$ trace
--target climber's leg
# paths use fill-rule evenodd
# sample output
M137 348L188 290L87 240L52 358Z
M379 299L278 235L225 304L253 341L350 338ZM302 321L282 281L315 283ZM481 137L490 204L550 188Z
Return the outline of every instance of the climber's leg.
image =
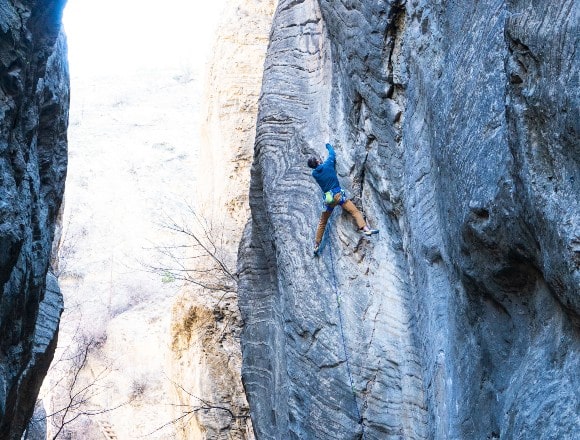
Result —
M362 229L366 227L366 223L362 215L351 200L347 200L342 204L342 208L352 215L357 223L358 229Z
M328 221L332 213L332 207L330 210L326 210L322 212L319 223L316 233L315 243L315 247L318 247L322 240L323 235Z

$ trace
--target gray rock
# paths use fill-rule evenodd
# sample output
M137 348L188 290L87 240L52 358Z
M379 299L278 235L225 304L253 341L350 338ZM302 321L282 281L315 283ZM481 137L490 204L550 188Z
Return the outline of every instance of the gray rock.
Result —
M580 187L578 7L574 0L529 2L484 0L477 2L281 0L275 17L264 75L250 188L251 218L239 248L240 306L245 325L242 335L243 377L257 439L477 439L572 439L580 429L580 294ZM310 154L322 155L327 140L337 146L339 179L371 224L382 232L372 239L358 237L352 220L339 210L333 215L319 260L311 256L320 205L319 190L304 163Z
M38 400L36 403L33 414L22 440L47 440L47 414L42 400Z
M40 2L26 1L14 3L2 0L0 4L0 196L0 361L0 437L4 439L20 439L33 410L39 388L54 353L59 318L62 310L62 299L54 278L47 275L56 218L62 199L66 169L66 156L69 88L65 38L61 31L61 18L64 0Z

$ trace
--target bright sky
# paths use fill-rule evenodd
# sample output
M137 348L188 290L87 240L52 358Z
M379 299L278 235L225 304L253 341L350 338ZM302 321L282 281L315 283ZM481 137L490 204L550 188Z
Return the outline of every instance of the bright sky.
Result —
M71 74L82 74L129 71L143 68L162 66L181 68L204 61L214 38L214 31L221 12L227 0L198 1L184 0L68 0L63 19L68 40Z

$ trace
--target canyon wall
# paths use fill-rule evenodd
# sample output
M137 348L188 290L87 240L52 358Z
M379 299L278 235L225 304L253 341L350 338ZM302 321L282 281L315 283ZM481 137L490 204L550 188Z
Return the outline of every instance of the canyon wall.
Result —
M239 340L242 323L236 297L236 251L246 222L249 216L248 189L257 110L263 66L275 4L275 0L234 0L228 3L219 25L206 79L198 163L195 171L196 181L195 202L186 223L207 248L203 252L194 240L188 240L192 273L194 278L174 305L171 330L172 346L171 373L177 383L177 396L181 407L177 417L185 406L194 412L181 423L178 431L179 439L254 439L247 402L241 380L241 354ZM194 254L203 258L193 259Z
M115 69L87 70L87 58L73 51L71 118L69 133L69 164L63 234L59 254L59 280L67 306L63 314L56 357L40 394L48 415L48 434L89 440L114 435L120 438L144 436L153 439L253 439L246 398L241 382L240 319L234 287L237 246L249 212L247 191L262 70L275 1L222 0L204 8L204 14L191 15L189 25L198 32L188 32L175 41L172 33L162 32L155 46L168 45L179 61L165 65L149 54L147 67L127 69L107 60ZM197 233L214 241L216 254L233 273L225 278L225 290L213 290L202 285L220 284L204 272L206 258L194 258L186 252L198 250L189 233L180 233L174 227ZM84 34L75 34L88 10L98 16L111 7L106 4L80 5L71 2L65 18L71 43L81 44ZM170 7L159 12L159 30L169 23ZM205 45L216 40L207 70ZM197 283L183 283L183 263ZM193 14L197 8L180 1L183 15ZM144 5L143 16L150 17L154 5ZM218 10L223 11L218 27L212 24ZM113 60L115 53L109 54L103 45L108 60ZM115 32L116 19L108 22Z
M58 324L62 310L62 298L55 278L49 271L52 244L63 195L67 160L67 137L69 88L65 38L61 30L61 17L64 0L8 2L3 0L0 5L0 107L2 122L0 126L0 407L0 437L4 439L20 439L32 413L40 385L51 361L56 344Z
M480 439L573 438L579 429L580 307L580 195L578 9L576 2L486 0L477 2L424 1L281 0L275 15L263 78L250 187L251 218L239 247L239 303L244 323L242 334L243 378L257 439ZM318 258L312 256L314 233L321 207L320 192L305 163L310 154L323 155L327 140L336 146L338 179L379 236L360 237L351 218L335 209Z

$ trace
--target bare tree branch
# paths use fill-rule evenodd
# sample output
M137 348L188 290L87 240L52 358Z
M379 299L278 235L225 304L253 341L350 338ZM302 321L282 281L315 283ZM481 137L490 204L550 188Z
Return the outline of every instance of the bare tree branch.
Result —
M81 384L82 373L87 365L92 351L98 346L98 342L93 338L85 338L77 335L73 338L77 341L78 353L64 357L66 350L56 364L67 363L71 364L71 368L64 368L68 372L58 380L54 387L64 388L66 392L66 399L63 405L37 421L44 419L50 420L55 430L51 440L55 440L62 435L65 428L83 416L92 417L113 411L131 403L133 398L109 408L96 408L90 405L94 398L108 391L108 387L100 384L106 378L111 369L108 365L99 370L96 374L94 372L92 379L86 383ZM68 373L72 370L72 375Z
M190 226L184 220L182 224L171 215L164 213L164 219L158 226L176 235L177 245L156 245L152 248L162 257L158 263L152 264L143 264L147 271L175 280L192 284L211 291L221 291L225 294L220 298L220 302L227 293L233 292L237 289L238 273L230 267L225 246L224 227L216 228L198 215L191 205L186 205L186 212L189 220L194 220Z
M193 394L187 390L181 385L176 382L165 375L166 379L170 381L175 387L181 390L188 395L201 402L201 405L195 406L183 404L171 404L169 405L181 408L187 408L181 415L165 423L149 433L142 436L143 437L151 436L153 434L163 429L168 426L178 423L189 416L193 416L200 411L209 411L214 410L227 412L232 420L243 419L247 419L251 417L247 414L236 414L230 409L226 407L201 398Z

